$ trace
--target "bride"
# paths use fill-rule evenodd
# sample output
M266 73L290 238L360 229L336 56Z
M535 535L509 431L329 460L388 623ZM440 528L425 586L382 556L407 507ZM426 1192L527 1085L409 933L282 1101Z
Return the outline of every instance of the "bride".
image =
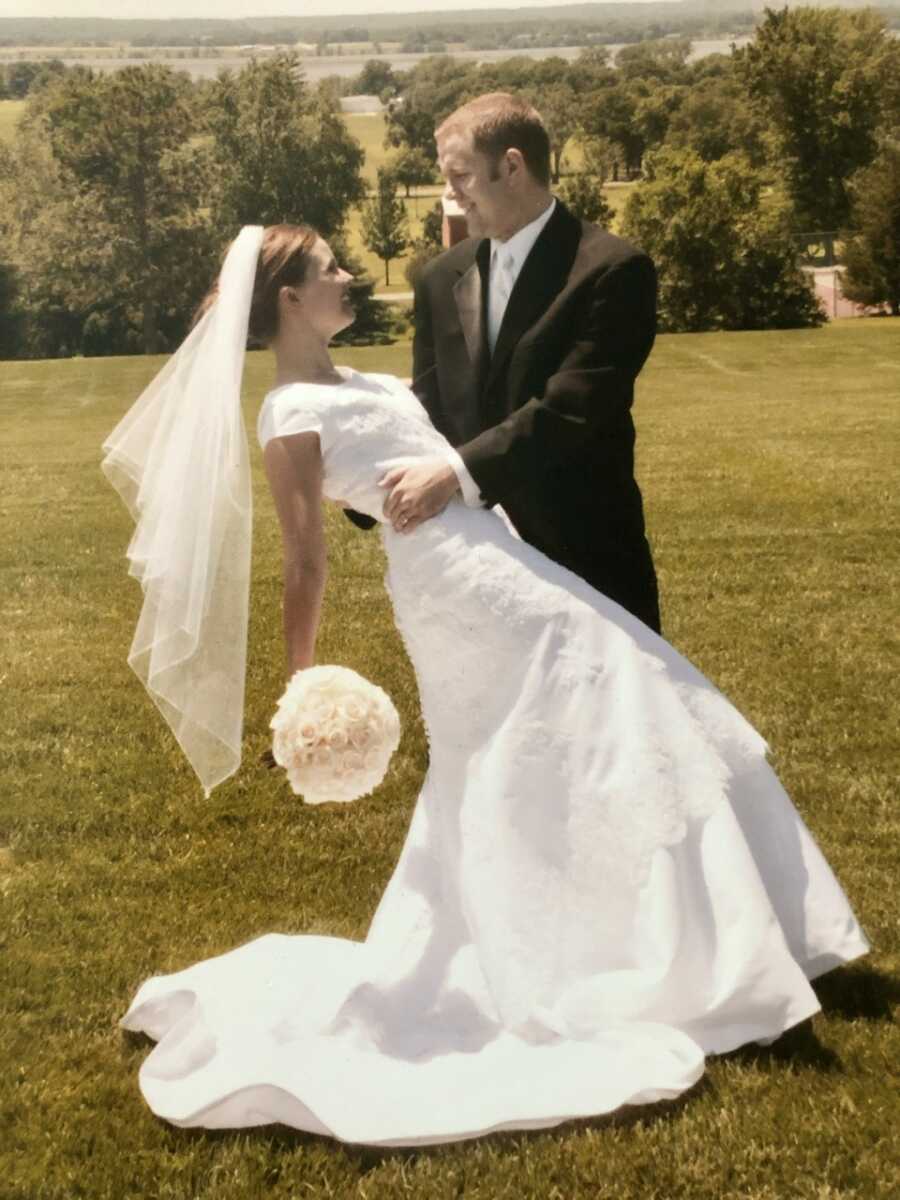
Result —
M380 520L395 618L415 668L430 747L430 765L398 863L363 943L318 936L267 935L216 958L144 982L121 1024L159 1042L140 1069L140 1088L155 1114L182 1126L241 1127L277 1122L348 1141L387 1145L442 1142L500 1129L540 1127L678 1095L701 1077L705 1055L775 1038L819 1009L808 980L867 951L867 942L836 879L766 761L766 744L724 697L667 643L614 603L516 537L499 514L451 500L441 514L404 535L385 520L382 481L394 467L448 450L413 393L395 378L333 366L329 339L352 321L347 276L320 237L300 226L245 227L229 250L214 294L186 342L109 437L104 467L135 513L138 528L128 554L146 595L130 658L209 791L239 763L246 641L250 514L248 455L238 401L246 331L275 353L277 377L258 414L258 435L283 535L285 631L289 672L312 665L325 573L323 496Z

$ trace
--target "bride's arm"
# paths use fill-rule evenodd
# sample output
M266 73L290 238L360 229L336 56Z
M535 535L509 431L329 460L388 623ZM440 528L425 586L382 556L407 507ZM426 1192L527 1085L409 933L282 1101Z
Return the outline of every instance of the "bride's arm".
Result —
M322 511L322 462L318 433L306 432L284 437L273 438L265 445L264 462L282 532L284 571L283 616L289 678L296 670L313 665L317 632L327 571L327 560Z

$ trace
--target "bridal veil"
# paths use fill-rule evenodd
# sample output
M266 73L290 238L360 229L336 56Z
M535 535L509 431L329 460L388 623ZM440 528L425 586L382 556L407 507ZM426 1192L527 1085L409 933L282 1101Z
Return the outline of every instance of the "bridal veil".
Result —
M234 772L240 764L249 598L252 503L248 448L240 402L249 313L263 233L262 226L246 226L230 246L221 270L217 299L105 441L102 468L127 505L137 524L127 552L130 573L140 581L145 596L128 660L173 731L207 793Z

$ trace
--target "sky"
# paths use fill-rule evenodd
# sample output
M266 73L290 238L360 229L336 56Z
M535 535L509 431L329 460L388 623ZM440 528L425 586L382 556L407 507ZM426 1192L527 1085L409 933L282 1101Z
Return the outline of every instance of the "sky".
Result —
M227 19L258 16L302 16L335 15L335 0L158 0L150 5L144 0L117 0L113 6L101 0L0 0L0 17L114 17L118 19L141 18L167 19L178 17ZM557 7L574 0L341 0L339 11L348 15L394 12L433 12L485 8ZM641 4L651 0L611 0L618 3Z

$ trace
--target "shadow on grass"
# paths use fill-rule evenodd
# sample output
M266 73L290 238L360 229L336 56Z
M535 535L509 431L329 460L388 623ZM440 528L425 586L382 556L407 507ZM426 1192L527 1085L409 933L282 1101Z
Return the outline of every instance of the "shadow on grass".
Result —
M865 1020L875 1022L893 1022L894 1008L900 1000L900 980L866 965L835 970L814 981L815 990L825 1016L834 1016L849 1020ZM839 1056L819 1040L809 1019L792 1028L769 1046L753 1044L741 1047L725 1056L728 1060L744 1063L789 1063L809 1067L824 1073L844 1070Z
M607 1115L567 1120L555 1126L538 1129L514 1129L489 1132L470 1138L432 1145L384 1147L344 1144L343 1149L349 1160L357 1164L362 1174L391 1161L402 1161L410 1164L422 1157L437 1157L467 1144L491 1147L499 1151L513 1149L518 1144L550 1139L559 1143L581 1131L615 1129L627 1130L641 1123L675 1120L701 1097L717 1089L707 1076L703 1076L692 1088L675 1099L634 1106L629 1105ZM290 1130L284 1130L289 1142ZM327 1143L331 1139L316 1138Z
M784 1033L769 1045L750 1043L719 1057L726 1061L749 1065L774 1065L787 1064L811 1068L822 1073L840 1072L844 1069L840 1057L831 1049L820 1041L813 1028L812 1019L807 1019Z
M900 1002L900 980L868 966L857 966L834 971L814 981L814 989L825 1014L851 1020L864 1020L876 1022L892 1022L894 1018L894 1009Z

